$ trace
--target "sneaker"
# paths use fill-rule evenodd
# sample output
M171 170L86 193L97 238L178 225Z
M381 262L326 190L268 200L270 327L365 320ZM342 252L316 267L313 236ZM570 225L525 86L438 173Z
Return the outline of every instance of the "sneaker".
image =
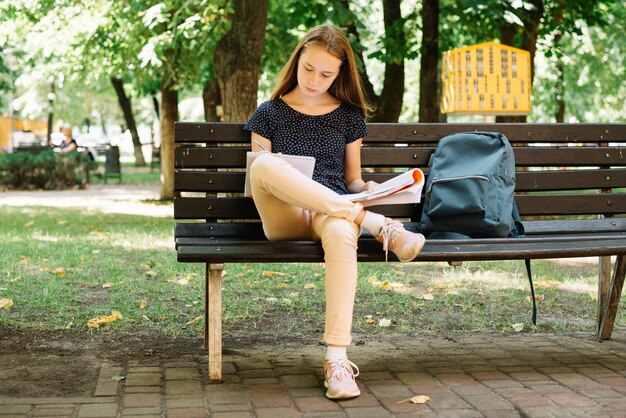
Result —
M421 234L407 231L401 223L387 217L376 240L383 243L383 249L385 252L387 262L388 249L395 253L398 258L401 262L408 262L413 260L419 254L425 243L425 237Z
M352 398L360 395L360 391L356 383L355 379L359 374L359 370L357 366L346 358L330 362L327 360L324 361L324 369L325 381L324 386L327 388L326 397L330 399L343 399Z

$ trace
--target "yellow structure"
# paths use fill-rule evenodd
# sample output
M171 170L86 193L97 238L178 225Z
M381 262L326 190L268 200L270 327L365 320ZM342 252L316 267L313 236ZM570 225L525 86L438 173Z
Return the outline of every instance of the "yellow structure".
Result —
M12 132L19 131L33 132L40 137L45 138L47 134L47 120L25 120L16 118L4 117L0 117L0 148L9 148L12 146L11 139Z
M531 65L529 52L516 48L491 42L479 44L443 52L442 75L442 98L441 103L442 113L455 114L523 115L529 113L531 109Z

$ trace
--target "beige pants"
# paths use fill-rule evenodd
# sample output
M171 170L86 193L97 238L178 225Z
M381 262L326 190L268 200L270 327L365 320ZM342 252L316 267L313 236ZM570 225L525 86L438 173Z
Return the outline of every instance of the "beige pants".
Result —
M283 240L312 239L321 242L324 250L325 270L326 317L324 340L328 344L345 346L350 345L353 310L357 278L357 243L361 230L354 220L362 209L362 205L344 200L334 191L310 179L281 159L268 154L263 154L255 159L250 168L251 193L262 221L265 234L269 240Z

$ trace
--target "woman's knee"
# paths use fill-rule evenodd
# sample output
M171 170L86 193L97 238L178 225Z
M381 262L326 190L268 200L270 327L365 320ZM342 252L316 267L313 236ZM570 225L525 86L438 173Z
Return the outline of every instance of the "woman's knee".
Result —
M323 221L320 237L325 248L330 248L337 245L347 245L356 248L359 235L360 235L360 227L356 224L345 219L336 217L327 216Z
M250 166L250 172L251 178L262 178L267 170L276 165L275 163L276 157L275 157L268 153L262 153L256 157Z

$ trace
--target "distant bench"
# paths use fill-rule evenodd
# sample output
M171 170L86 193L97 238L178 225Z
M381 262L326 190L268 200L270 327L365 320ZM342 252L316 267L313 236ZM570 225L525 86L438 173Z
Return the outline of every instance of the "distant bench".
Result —
M610 339L626 270L626 124L368 124L369 135L365 138L362 151L363 179L380 182L391 177L392 173L370 172L377 168L405 170L410 167L426 168L437 141L447 134L468 131L499 131L506 135L515 148L517 171L516 201L525 224L527 237L515 239L428 240L416 262L430 261L509 260L600 256L598 294L597 333L598 339ZM240 123L179 123L175 126L175 190L182 195L174 200L174 217L178 220L192 220L196 222L176 222L175 237L178 262L206 262L205 346L208 351L210 381L221 381L222 345L222 273L224 263L274 262L283 263L324 261L321 244L311 241L291 241L269 242L264 236L257 212L252 199L243 197L245 154L250 148L250 137ZM403 221L409 230L418 230L419 211L414 205L377 206L379 212ZM365 233L359 240L358 261L385 261L381 245ZM610 256L617 256L613 268Z

